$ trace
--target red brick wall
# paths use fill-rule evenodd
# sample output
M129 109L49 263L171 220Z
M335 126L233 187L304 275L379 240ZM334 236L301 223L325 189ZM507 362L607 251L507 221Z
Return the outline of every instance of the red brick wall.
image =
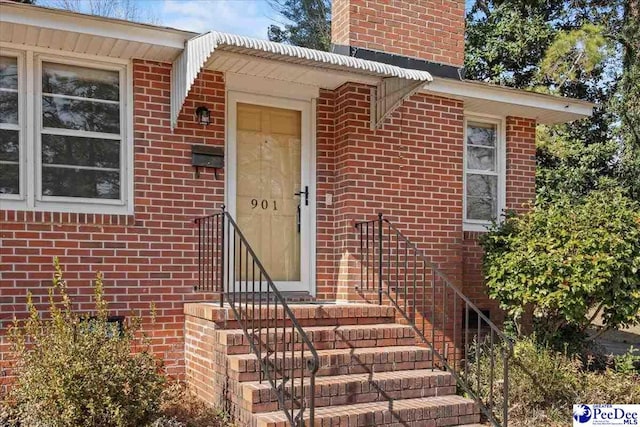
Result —
M535 120L515 117L506 117L506 141L507 157L506 180L506 209L519 212L526 211L535 198L535 170L536 166L535 157ZM482 250L477 240L481 233L475 232L464 232L464 239L463 269L464 285L463 292L482 308L492 310L492 315L497 312L497 304L487 297L486 289L483 283L482 266Z
M334 190L335 182L335 152L334 147L335 125L335 95L333 91L322 90L317 101L316 124L317 129L316 138L316 182L317 200L316 227L316 292L319 299L327 300L335 298L335 284L337 277L337 264L335 254L334 228L335 222L335 199L331 205L326 205L326 196L330 195L335 198Z
M370 130L369 111L370 87L356 84L347 84L336 90L335 153L335 225L336 257L341 269L339 297L343 298L354 283L345 275L359 249L354 222L372 219L380 212L399 225L403 232L422 249L456 281L460 280L462 224L462 153L463 107L460 101L422 94L413 96L396 111L379 130Z
M104 273L106 289L114 314L128 315L132 312L148 316L151 301L156 305L158 326L151 333L155 351L165 359L169 373L183 373L183 301L203 299L192 290L196 279L196 241L192 219L210 213L222 205L224 176L221 171L216 181L211 170L202 171L200 178L196 178L191 163L191 144L224 145L225 94L222 74L206 71L196 81L174 132L170 132L170 64L135 61L133 68L134 79L135 215L96 215L22 212L0 210L0 272L1 276L0 297L0 345L7 349L5 332L14 315L24 315L27 290L31 291L38 306L45 309L47 303L47 287L51 284L53 256L60 257L73 298L80 303L77 309L88 310L91 292L89 285L97 270ZM206 127L194 123L195 107L203 103L212 110L212 124ZM0 351L0 370L7 367L8 353Z
M513 117L507 117L506 121L507 135L506 133L507 143L507 173L506 177L507 195L506 204L508 210L513 210L519 212L526 211L535 198L535 174L536 166L535 157L536 153L535 142L535 130L536 122L532 119Z
M332 0L332 43L369 49L461 67L464 61L464 0L393 0L389 1L371 0Z

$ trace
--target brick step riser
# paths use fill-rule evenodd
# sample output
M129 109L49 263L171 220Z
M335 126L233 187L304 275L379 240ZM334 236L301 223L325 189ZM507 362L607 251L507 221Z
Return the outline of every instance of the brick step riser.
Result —
M371 365L349 365L320 368L317 372L317 377L342 375L370 373L377 372L384 372L417 369L430 369L435 367L431 360L413 362L413 361L390 363L378 363ZM229 375L232 379L242 382L249 381L259 381L259 372L241 372L231 371ZM296 376L300 373L300 369L294 369ZM305 377L310 376L306 372ZM277 374L276 378L281 378Z
M437 389L425 389L421 390L417 389L385 392L374 392L366 393L358 392L357 394L343 395L332 397L316 397L315 402L316 407L322 407L385 401L390 401L401 399L407 399L440 396L446 396L455 394L456 390L455 386L441 387ZM254 413L270 412L282 409L291 409L291 400L285 400L285 406L281 407L277 401L261 404L250 404L246 402L246 409ZM296 399L299 399L300 395L296 395Z
M308 337L317 350L339 349L373 347L408 346L419 344L415 338L415 332L410 328L390 325L384 328L352 329L343 327L339 330L307 330ZM261 347L273 349L277 346L280 351L284 347L288 351L297 351L302 349L303 345L299 336L291 334L288 330L284 335L280 328L277 333L270 331L262 330L262 333L254 336L256 344L262 343ZM225 346L225 352L230 355L245 354L250 353L249 339L241 332L221 336L221 341Z
M369 325L382 324L391 324L396 322L395 317L349 317L345 318L328 318L306 319L297 319L300 326L304 327L323 326ZM257 320L253 321L249 320L243 320L243 324L250 328L272 328L276 327L283 328L283 323L282 319L276 321L274 320L267 321L263 319L261 323ZM241 329L243 325L234 320L217 320L214 322L219 329ZM291 328L292 322L286 319L284 323L285 328Z
M414 352L410 354L389 352L379 353L375 355L367 354L359 355L355 354L348 358L339 360L335 357L328 356L320 358L320 366L317 372L317 376L327 376L395 371L415 369L431 369L433 365L431 352L425 349L424 351ZM260 364L256 359L246 360L243 368L237 370L231 369L229 373L231 377L240 381L258 381ZM303 360L296 358L285 358L283 363L282 359L278 359L276 363L277 368L284 366L285 376L291 369L293 360L294 373L299 376Z
M316 385L315 400L316 407L322 407L361 403L375 402L437 396L448 396L456 393L455 382L450 374L444 373L437 377L418 377L410 379L403 378L402 380L390 379L371 381L356 381L349 383L345 383ZM283 408L279 404L277 394L270 389L264 390L251 390L242 403L244 407L254 413L275 411ZM295 388L295 399L299 399L302 387L298 384ZM305 387L305 399L308 399L311 390L307 381ZM291 398L285 400L285 408L291 408Z
M414 338L399 338L397 339L367 340L339 341L333 341L313 342L314 347L318 350L343 349L354 348L381 347L406 346L418 344ZM226 354L230 355L249 354L251 350L249 345L242 345L238 346L230 346L226 347ZM302 350L303 346L306 352L309 348L299 343L292 344L290 343L285 343L284 346L289 353L293 347L294 352ZM278 351L282 351L283 342L278 342ZM270 343L273 349L273 343Z
M363 414L342 415L338 414L332 416L316 417L315 425L320 426L379 427L394 427L398 426L407 427L451 427L465 424L476 423L480 422L480 415L478 410L472 402L467 404L444 404L436 407L403 409L399 410L379 410ZM288 427L288 423L280 421L259 421L257 427Z

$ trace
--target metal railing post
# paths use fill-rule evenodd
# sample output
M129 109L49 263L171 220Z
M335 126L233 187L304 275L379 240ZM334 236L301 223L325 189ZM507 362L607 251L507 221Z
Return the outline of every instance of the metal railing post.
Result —
M503 427L508 427L509 396L509 362L508 358L510 357L511 353L509 350L508 345L507 348L502 347L503 363L503 394L504 398L503 407Z
M378 267L378 301L379 305L382 305L383 291L383 236L383 214L379 212L378 217L378 241L379 249L378 254L379 258Z
M222 238L221 239L220 252L221 262L220 266L222 279L219 290L219 304L222 308L224 304L224 287L225 283L224 276L229 273L225 269L225 253L226 249L225 240L225 205L222 205L221 210L223 215L220 216L221 225L220 229Z

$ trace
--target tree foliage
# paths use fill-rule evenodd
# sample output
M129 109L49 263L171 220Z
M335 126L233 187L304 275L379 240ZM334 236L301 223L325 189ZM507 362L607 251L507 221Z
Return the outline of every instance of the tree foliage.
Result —
M586 24L580 28L561 33L547 49L538 69L544 75L539 78L543 81L554 82L557 86L546 89L550 91L557 91L567 83L579 80L582 75L587 76L591 75L603 62L610 55L608 43L604 36L602 27L591 24Z
M467 13L465 64L467 78L492 82L522 88L531 86L538 69L538 65L547 47L553 39L555 32L549 21L549 8L541 8L537 5L520 2L477 1Z
M615 139L604 139L598 143L586 144L582 141L571 136L564 128L556 126L537 126L537 168L536 183L538 204L550 203L567 196L577 201L595 190L612 189L622 191L635 200L640 200L640 165L639 158L631 159L636 154L630 149L628 154L621 154L620 142ZM630 157L621 159L621 155Z
M510 217L483 238L486 252L484 262L490 293L513 318L519 318L528 306L534 308L537 331L552 341L564 330L583 331L590 325L594 313L601 314L608 329L640 323L640 215L637 203L640 199L640 36L640 0L581 0L576 2L525 0L476 0L467 17L467 57L468 77L550 94L579 98L598 103L592 117L571 123L537 127L536 204L533 211L520 217ZM512 17L513 22L504 22L506 17Z
M620 101L616 106L621 115L622 133L627 136L627 148L640 152L640 0L627 0L624 5L623 25L617 36L617 40L623 47L623 73L621 84L621 94ZM631 162L639 162L640 153L632 157Z
M268 38L272 41L288 43L293 45L326 51L331 48L331 5L330 0L270 0L271 6L287 21L282 25L271 25L268 30Z
M486 251L484 267L490 296L497 300L513 321L518 322L527 308L532 307L538 332L545 334L550 340L563 329L568 327L584 332L596 316L601 316L605 328L619 328L640 324L640 221L640 204L631 200L618 190L594 190L578 201L567 195L558 197L553 203L539 204L527 214L507 218L504 224L495 227L480 240Z
M467 13L466 62L468 78L494 82L529 90L579 98L598 103L591 118L545 128L538 135L538 196L547 201L566 191L580 197L597 187L594 176L613 178L633 199L640 200L639 182L640 122L640 37L639 0L582 0L575 2L532 0L475 0Z

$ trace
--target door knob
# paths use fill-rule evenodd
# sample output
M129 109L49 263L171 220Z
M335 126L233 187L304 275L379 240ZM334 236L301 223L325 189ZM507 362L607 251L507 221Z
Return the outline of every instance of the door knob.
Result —
M300 196L304 195L304 202L305 206L308 206L309 198L309 190L308 186L305 186L303 192L302 190L295 193L293 194L296 196Z

